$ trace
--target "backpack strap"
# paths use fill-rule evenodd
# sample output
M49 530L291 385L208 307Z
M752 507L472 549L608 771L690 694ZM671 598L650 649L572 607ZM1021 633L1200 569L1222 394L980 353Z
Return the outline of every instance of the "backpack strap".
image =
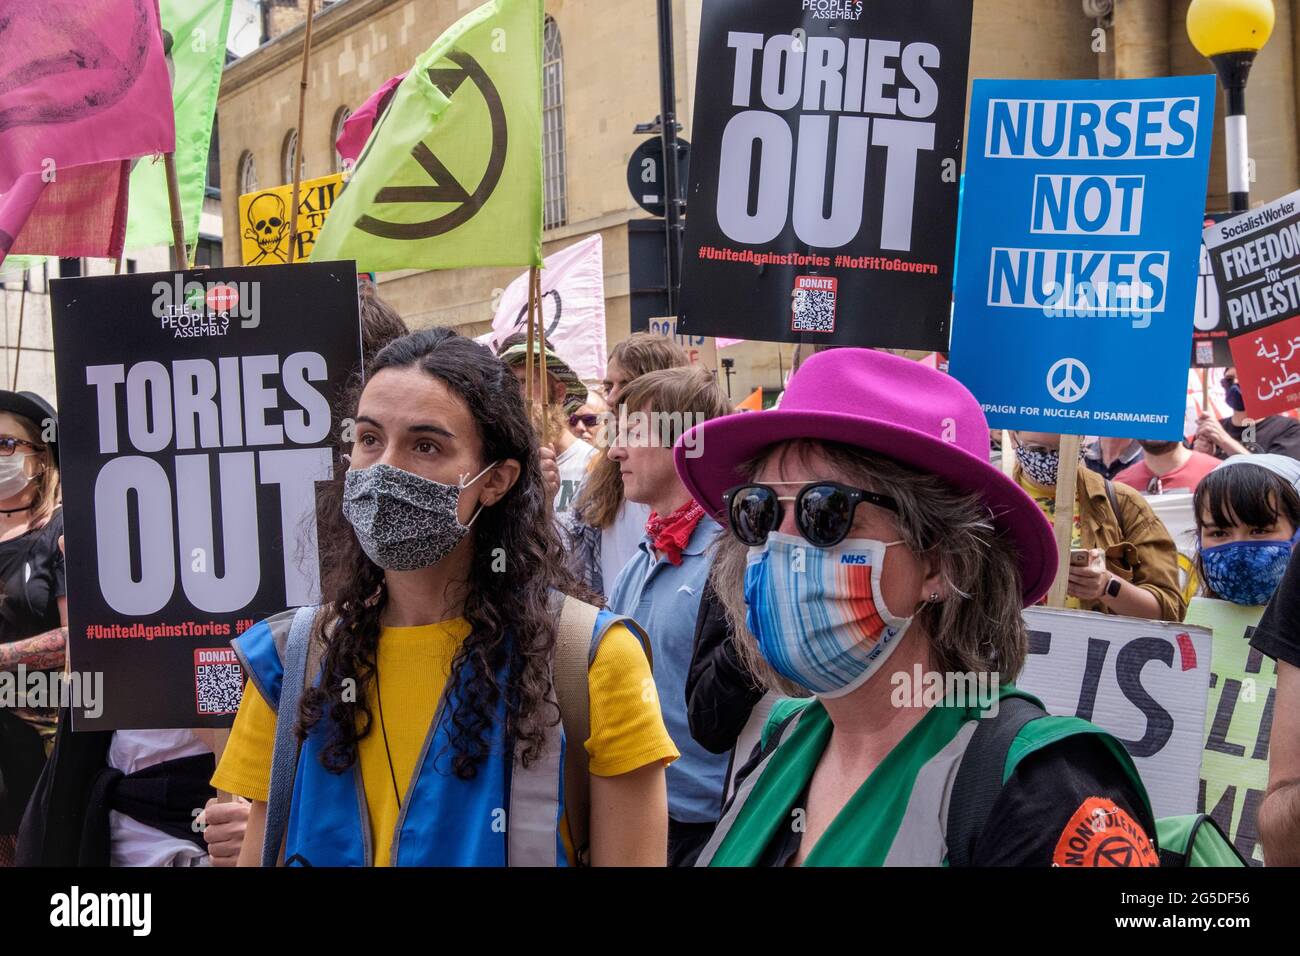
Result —
M577 864L585 865L589 851L590 828L589 757L584 743L590 735L589 663L599 608L565 595L560 609L553 669L553 680L567 744L564 762L564 790L565 812Z
M1123 523L1119 507L1117 496L1113 482L1109 479L1105 479L1104 482L1105 491L1117 523L1121 530L1121 534L1124 534Z
M811 702L812 698L786 698L775 701L761 731L758 749L753 753L744 757L746 761L757 756L765 756L772 751L784 736L785 730L793 719Z
M272 765L261 859L262 867L277 866L281 845L286 831L300 749L296 733L300 702L305 688L319 667L321 651L320 642L311 640L317 607L306 606L295 612L283 653L284 673L277 710Z
M1004 783L1004 771L1012 744L1025 725L1046 715L1046 711L1035 702L1015 695L1000 699L997 716L982 717L962 757L951 793L945 839L947 845L949 866L970 866L976 845Z
M1161 868L1202 867L1247 867L1251 865L1239 852L1213 818L1204 813L1163 818L1156 820L1159 859Z

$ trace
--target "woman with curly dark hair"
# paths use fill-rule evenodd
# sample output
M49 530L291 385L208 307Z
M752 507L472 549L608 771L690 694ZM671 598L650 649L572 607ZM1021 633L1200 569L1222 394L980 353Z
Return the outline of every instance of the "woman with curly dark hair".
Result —
M355 410L349 469L321 496L322 607L278 614L235 641L250 681L213 786L254 800L239 863L326 865L571 865L589 858L594 865L665 864L667 815L664 766L678 755L663 724L639 625L563 596L579 591L567 572L540 471L537 441L513 375L489 350L446 329L412 333L387 345L372 361ZM565 648L578 645L587 687L566 687Z

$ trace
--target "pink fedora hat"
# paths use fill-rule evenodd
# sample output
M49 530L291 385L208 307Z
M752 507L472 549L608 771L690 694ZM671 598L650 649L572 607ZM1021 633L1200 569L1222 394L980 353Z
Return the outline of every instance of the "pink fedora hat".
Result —
M727 416L697 426L675 448L675 468L689 492L708 512L723 522L722 492L748 479L737 468L770 446L797 439L833 441L863 448L943 479L958 490L980 496L992 512L997 529L1011 538L1018 552L1025 605L1036 603L1048 590L1058 568L1053 529L1036 504L1016 483L988 462L988 425L979 403L958 380L920 364L879 351L843 348L812 355L792 378L778 409ZM687 446L696 450L697 457L687 455Z

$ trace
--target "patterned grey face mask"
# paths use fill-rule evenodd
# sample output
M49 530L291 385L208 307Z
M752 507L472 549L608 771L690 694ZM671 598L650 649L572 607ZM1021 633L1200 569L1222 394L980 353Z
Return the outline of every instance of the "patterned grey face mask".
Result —
M467 526L458 520L459 493L496 466L495 461L471 480L462 475L459 485L443 484L386 464L377 464L365 469L346 472L342 507L345 518L351 523L363 550L374 563L387 570L398 571L418 570L435 565L461 541L481 511L481 506Z

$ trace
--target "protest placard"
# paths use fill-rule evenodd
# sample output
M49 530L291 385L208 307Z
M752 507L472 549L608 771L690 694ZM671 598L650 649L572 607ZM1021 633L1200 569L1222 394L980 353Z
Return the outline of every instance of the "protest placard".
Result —
M702 10L679 332L770 341L943 350L948 344L954 246L972 11L972 0L867 0L851 3L756 4L746 0L705 0Z
M66 539L70 661L74 670L103 673L105 705L98 719L74 717L76 729L229 727L240 700L242 675L228 642L266 615L319 598L315 484L333 476L341 428L332 419L344 383L361 361L355 264L347 262L57 280L51 283Z
M700 366L710 371L718 369L718 356L716 340L709 336L688 334L681 331L679 323L672 317L650 318L648 331L667 339L671 339L683 349L691 365Z
M288 263L290 227L287 211L291 203L292 183L268 189L241 195L239 199L239 225L241 230L241 252L244 265L267 265ZM343 174L338 173L300 182L294 262L306 260L343 184Z
M1228 367L1233 364L1229 344L1230 325L1222 308L1212 263L1208 248L1202 239L1193 325L1193 340L1191 367L1205 369ZM1222 213L1207 213L1203 222L1205 229L1224 219L1230 214Z
M1177 548L1180 586L1185 598L1190 600L1199 586L1199 578L1195 569L1195 558L1198 545L1198 537L1193 503L1194 495L1188 492L1172 492L1164 494L1143 495L1152 511L1165 527Z
M1157 817L1196 812L1206 707L1206 692L1210 680L1212 637L1208 627L1121 617L1090 612L1034 607L1023 612L1030 632L1029 656L1017 686L1037 696L1052 715L1086 718L1113 735L1126 747L1144 781Z
M1269 744L1277 682L1276 663L1250 647L1250 638L1263 612L1263 607L1239 605L1198 596L1190 603L1185 622L1214 629L1212 668L1206 714L1198 811L1210 814L1245 859L1263 866L1263 856L1259 843L1257 814L1267 788Z
M973 86L950 370L980 399L992 427L1070 434L1177 439L1182 437L1187 359L1197 282L1199 237L1211 149L1215 86L1212 76L1111 81L976 81Z
M1300 190L1252 211L1208 226L1203 232L1229 328L1229 343L1248 414L1256 419L1300 406L1300 316Z

